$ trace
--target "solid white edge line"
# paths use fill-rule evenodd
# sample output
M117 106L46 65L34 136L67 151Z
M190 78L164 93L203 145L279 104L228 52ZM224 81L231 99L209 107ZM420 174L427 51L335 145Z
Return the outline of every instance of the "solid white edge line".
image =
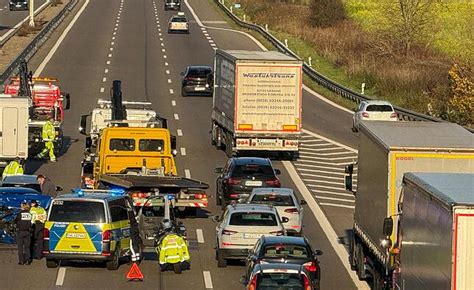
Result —
M185 177L190 179L191 177L191 173L189 169L185 169L184 172L185 170Z
M282 161L285 168L288 172L291 178L307 203L309 208L320 225L324 233L340 260L343 266L358 289L365 289L369 290L368 284L359 280L355 272L351 270L348 261L348 253L343 245L338 242L339 239L338 236L332 227L328 219L318 204L297 173L295 168L290 161Z
M201 229L196 229L197 240L199 244L200 243L203 244L204 243L204 239L203 230Z
M57 278L56 280L56 284L54 285L58 286L62 286L63 285L66 271L66 269L65 267L61 267L58 270Z
M213 289L212 279L211 277L211 273L208 271L203 271L204 282L206 290L207 289Z
M87 6L89 4L90 0L86 0L85 2L78 12L63 32L55 44L49 52L45 58L38 67L35 72L34 75L36 77L40 75L57 50L60 45L67 35L71 29L83 12Z

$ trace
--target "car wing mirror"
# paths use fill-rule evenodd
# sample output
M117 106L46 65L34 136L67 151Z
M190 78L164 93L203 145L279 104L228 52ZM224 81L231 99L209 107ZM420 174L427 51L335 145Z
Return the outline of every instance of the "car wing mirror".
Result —
M286 223L289 222L289 218L287 217L282 217L281 220L282 223Z
M244 275L240 277L239 282L244 285L247 285L248 281Z
M307 202L305 200L301 200L300 203L300 205L307 205Z
M183 76L185 75L184 72L180 72L180 75Z
M214 169L214 173L221 174L223 173L223 168L221 167L216 168Z
M56 186L56 191L61 192L59 191L63 191L63 187L61 186Z
M323 255L323 251L321 250L315 250L314 253L315 256L319 256Z
M281 170L279 169L275 169L275 174L277 175L281 175Z
M212 221L216 222L220 222L221 220L219 215L215 215L212 217Z

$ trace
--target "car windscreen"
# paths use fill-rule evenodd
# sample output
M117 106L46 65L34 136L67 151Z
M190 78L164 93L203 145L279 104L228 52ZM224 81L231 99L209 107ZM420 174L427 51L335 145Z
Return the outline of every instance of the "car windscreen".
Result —
M263 252L263 258L288 258L305 259L305 260L310 258L308 250L306 246L290 244L277 244L273 245L268 245L264 247Z
M140 139L139 142L139 151L146 152L161 152L165 149L164 146L164 141L160 139Z
M28 188L33 189L37 191L39 193L41 192L41 188L39 184L20 184L22 185L11 183L2 183L2 187L11 187ZM21 192L17 192L20 194L23 192ZM25 193L31 193L29 192L24 192Z
M276 226L278 225L276 216L272 213L260 212L236 212L231 215L229 224L236 226Z
M135 149L135 140L133 139L124 139L112 138L111 140L110 138L109 150L114 151L134 151Z
M232 176L235 177L246 177L259 176L263 176L274 177L274 172L272 167L268 165L247 164L245 165L236 165L236 166L232 172Z
M288 195L281 195L273 193L268 193L270 194L256 194L252 197L251 202L254 203L259 203L272 204L276 206L293 206L295 205L292 197Z
M172 18L171 22L176 22L183 23L187 22L187 19L183 17L176 17Z
M51 212L48 220L55 222L67 222L90 223L103 223L106 221L105 217L104 204L101 202L92 201L64 200L55 200L52 205Z
M300 290L304 290L304 281L300 275L296 273L263 273L258 276L257 282L257 289L262 290Z
M208 75L211 74L211 70L207 68L191 68L187 74L188 76L193 77L203 78L207 78Z
M369 105L368 107L367 105L366 111L383 112L392 112L393 110L393 108L389 105Z

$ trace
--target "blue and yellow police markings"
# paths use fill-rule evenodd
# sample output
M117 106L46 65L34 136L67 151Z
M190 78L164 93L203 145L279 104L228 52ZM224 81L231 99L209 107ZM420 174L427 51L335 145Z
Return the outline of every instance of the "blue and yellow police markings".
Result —
M72 253L76 252L87 253L100 253L102 250L102 233L108 225L104 224L69 223L52 222L48 222L46 227L50 229L50 237L49 246L51 252L65 252Z

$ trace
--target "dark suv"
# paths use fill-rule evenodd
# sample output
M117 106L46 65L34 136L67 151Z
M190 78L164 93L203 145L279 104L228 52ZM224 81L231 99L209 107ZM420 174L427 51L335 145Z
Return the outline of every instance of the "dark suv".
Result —
M29 0L10 0L9 3L9 9L10 11L17 10L28 10L29 6L28 7Z
M211 67L207 66L188 66L184 72L180 74L183 76L182 85L182 96L185 97L189 95L205 95L212 96L213 92L213 73Z
M281 185L280 181L277 176L281 173L280 170L273 168L270 159L266 158L246 157L233 157L228 160L224 168L216 168L214 172L219 174L219 175L216 181L216 203L224 209L233 199L235 201L247 199L254 187L280 187Z
M180 0L165 0L164 6L164 10L180 10L180 6L181 2Z

